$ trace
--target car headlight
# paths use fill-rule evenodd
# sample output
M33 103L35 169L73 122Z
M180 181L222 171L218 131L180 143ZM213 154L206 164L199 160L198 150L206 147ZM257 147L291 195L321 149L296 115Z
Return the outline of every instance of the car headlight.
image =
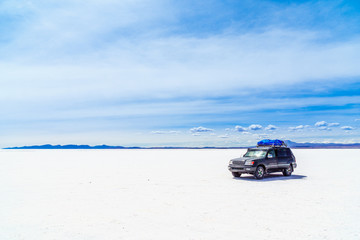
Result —
M246 160L245 162L246 163L244 164L249 166L254 164L254 161L250 160Z
M230 165L233 164L233 160L230 160L229 163Z

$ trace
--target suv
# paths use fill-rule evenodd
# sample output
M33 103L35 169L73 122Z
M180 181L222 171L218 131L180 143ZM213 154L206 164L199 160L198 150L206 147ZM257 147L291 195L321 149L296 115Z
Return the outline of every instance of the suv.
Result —
M280 140L270 140L266 139L259 142L256 148L249 148L243 157L237 158L230 160L228 168L234 177L240 177L242 173L253 174L256 179L263 179L265 174L275 172L282 172L284 176L290 176L294 170L297 166L296 160L290 148L288 148L284 142Z

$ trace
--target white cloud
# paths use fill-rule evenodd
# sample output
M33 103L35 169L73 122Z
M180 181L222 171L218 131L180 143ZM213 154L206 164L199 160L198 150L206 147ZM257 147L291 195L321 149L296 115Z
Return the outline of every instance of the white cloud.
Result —
M151 134L178 134L181 132L179 131L151 131Z
M209 132L215 131L213 129L207 128L200 126L199 127L195 127L190 129L191 132L194 133Z
M247 128L245 128L241 126L237 126L239 125L235 126L235 130L239 132L243 132L247 131Z
M333 127L338 126L341 124L339 123L335 123L337 122L331 123L329 123L325 121L318 121L320 122L316 122L315 125L317 127L321 130L329 130L329 127Z
M251 130L255 131L260 130L263 128L261 125L255 124L253 124L249 126L248 129Z
M289 127L289 129L290 131L294 131L298 130L303 129L303 127L301 124L300 126L294 127Z
M244 134L248 134L250 132L246 132L250 130L253 131L261 130L263 127L261 125L257 124L253 124L246 128L238 125L236 126L235 127L235 131L236 131L240 132ZM271 125L268 126L272 126L276 128L275 129L271 129L274 130L277 128L275 126ZM270 130L269 128L268 130Z
M354 128L350 126L344 126L340 128L343 130L354 130Z
M308 125L299 125L295 127L289 127L289 130L294 131L300 130L311 127Z
M317 127L321 127L328 126L328 123L325 121L318 121L320 122L316 122L315 125Z
M322 126L318 127L319 130L324 131L331 131L331 129L329 127L325 126Z
M273 125L269 125L264 129L267 130L271 130L269 131L273 130L276 130L277 128L277 127Z

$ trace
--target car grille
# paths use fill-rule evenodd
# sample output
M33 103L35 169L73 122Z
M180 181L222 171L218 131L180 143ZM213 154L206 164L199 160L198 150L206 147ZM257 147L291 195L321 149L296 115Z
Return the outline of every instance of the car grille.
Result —
M246 161L243 160L239 161L233 161L234 166L235 165L239 165L244 166L245 162Z

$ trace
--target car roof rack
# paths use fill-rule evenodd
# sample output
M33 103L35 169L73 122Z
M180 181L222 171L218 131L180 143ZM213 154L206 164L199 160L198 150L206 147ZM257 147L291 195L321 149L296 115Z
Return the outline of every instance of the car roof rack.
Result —
M257 147L287 147L286 143L284 141L276 139L274 140L269 139L266 139L262 140L257 143Z

